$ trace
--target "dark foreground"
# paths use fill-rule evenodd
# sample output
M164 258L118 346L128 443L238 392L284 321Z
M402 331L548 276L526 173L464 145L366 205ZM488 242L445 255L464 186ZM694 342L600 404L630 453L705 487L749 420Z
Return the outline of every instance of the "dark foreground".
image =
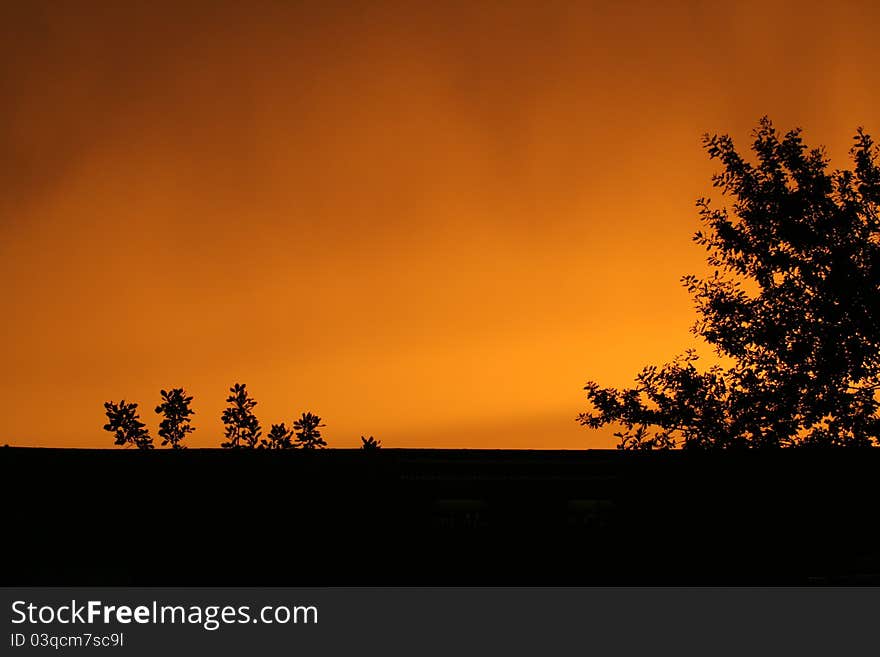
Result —
M64 450L0 448L0 489L4 495L2 585L298 585L763 584L880 583L880 450L821 452L798 451L730 454L410 450L295 452L200 450L139 452L122 450Z

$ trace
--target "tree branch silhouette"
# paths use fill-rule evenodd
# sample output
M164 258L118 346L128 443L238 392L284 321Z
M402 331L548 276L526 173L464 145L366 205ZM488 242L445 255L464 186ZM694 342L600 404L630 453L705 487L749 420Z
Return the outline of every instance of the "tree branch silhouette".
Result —
M159 436L163 438L162 445L170 444L173 449L181 449L185 447L181 444L187 435L195 430L191 425L191 417L194 413L190 406L193 396L186 396L183 388L176 388L168 391L164 390L160 391L162 402L156 407L155 412L164 416L160 424Z
M765 116L753 133L754 164L738 153L730 136L705 135L702 142L711 160L719 160L723 168L711 181L732 203L719 208L703 197L696 202L704 228L693 239L707 251L707 263L715 270L706 278L686 274L681 281L694 298L698 319L692 331L734 364L729 367L714 366L702 372L696 368L697 355L692 350L662 367L648 366L637 375L635 387L619 390L588 381L585 390L592 409L578 416L578 422L593 429L608 424L620 425L620 449L709 448L804 446L867 446L877 443L880 426L877 392L880 387L880 175L877 146L865 131L859 127L850 153L853 169L828 171L829 161L823 148L808 149L798 128L781 136Z
M230 405L222 412L221 418L225 428L226 442L221 443L221 448L256 448L262 432L259 421L252 411L258 403L248 395L245 384L236 383L230 389L230 394L225 401Z
M141 421L137 412L138 403L127 403L122 399L119 403L111 402L104 402L105 412L109 422L103 426L104 430L115 434L115 445L126 446L134 446L140 449L154 449L153 441L145 424Z
M326 441L321 437L321 433L319 429L325 426L321 422L321 418L309 412L303 413L300 418L294 422L294 428L296 435L296 447L304 449L321 449L327 445Z

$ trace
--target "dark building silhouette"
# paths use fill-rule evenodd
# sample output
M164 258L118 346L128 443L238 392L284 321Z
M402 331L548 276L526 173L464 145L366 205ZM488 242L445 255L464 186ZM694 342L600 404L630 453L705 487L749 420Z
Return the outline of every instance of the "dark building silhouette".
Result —
M585 451L380 450L367 454L362 450L70 450L0 449L1 483L6 509L4 584L267 585L423 584L747 584L880 582L880 532L875 521L880 450L793 450L716 453Z

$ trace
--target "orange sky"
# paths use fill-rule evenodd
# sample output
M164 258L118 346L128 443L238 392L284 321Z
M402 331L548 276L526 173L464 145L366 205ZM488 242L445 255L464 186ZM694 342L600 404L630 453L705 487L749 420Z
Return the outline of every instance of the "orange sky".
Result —
M586 379L624 386L644 364L666 360L694 343L687 331L695 317L678 277L701 268L704 253L688 239L698 225L693 200L713 192L699 138L703 132L729 132L743 145L759 117L768 113L780 128L804 126L808 143L825 143L839 167L858 124L880 137L880 12L875 3L691 2L182 2L23 3L0 10L0 186L1 444L110 447L113 439L103 431L103 400L136 400L154 434L159 388L183 385L195 398L193 446L218 446L225 392L236 380L249 384L265 427L310 409L324 417L331 446L353 447L363 432L395 447L609 447L615 439L577 426Z

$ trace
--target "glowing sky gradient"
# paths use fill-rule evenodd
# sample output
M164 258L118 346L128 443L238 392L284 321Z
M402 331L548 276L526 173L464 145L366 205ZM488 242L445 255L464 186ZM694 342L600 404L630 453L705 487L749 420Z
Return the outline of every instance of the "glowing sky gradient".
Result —
M576 425L586 379L624 386L644 364L664 361L695 343L687 331L695 316L679 276L702 270L704 253L688 239L698 225L694 199L711 193L711 164L698 144L702 132L729 132L743 147L759 117L767 113L781 129L803 126L808 144L826 144L836 166L845 166L849 140L859 124L880 137L880 10L875 2L533 2L24 3L0 9L0 146L1 399L0 444L93 447L113 445L102 428L104 400L137 400L154 434L159 389L183 385L195 398L193 446L218 446L225 392L236 380L249 384L264 428L310 409L325 418L330 446L354 447L365 433L392 447L611 447L614 438Z

